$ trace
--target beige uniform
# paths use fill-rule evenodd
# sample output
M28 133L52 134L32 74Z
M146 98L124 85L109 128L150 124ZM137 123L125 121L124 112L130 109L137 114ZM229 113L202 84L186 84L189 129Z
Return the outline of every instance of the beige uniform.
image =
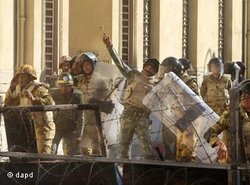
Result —
M10 101L17 101L19 98L19 105L22 106L43 105L53 105L55 104L53 99L52 98L48 93L48 91L43 85L35 83L36 82L32 81L21 91L21 90L19 85L17 85L14 91L8 90L6 94L5 103L7 106ZM50 110L45 112L33 112L29 114L30 117L33 121L34 122L36 138L38 153L50 154L51 153L51 149L52 141L55 135L55 125L53 121L53 114ZM29 90L33 95L36 99L35 101L32 101L25 96L24 93L25 90Z
M225 111L221 116L219 120L216 124L209 128L209 129L204 135L204 137L207 141L212 147L215 147L215 143L220 140L221 140L218 136L219 134L223 132L223 135L222 140L225 144L227 147L229 153L229 157L226 161L226 162L230 162L231 156L231 144L230 125L230 115L229 111ZM248 113L240 106L240 118L242 122L239 125L239 129L240 131L242 128L242 133L239 133L240 144L241 143L243 139L244 144L239 146L239 147L244 146L245 148L245 154L249 161L250 157L250 114ZM242 152L242 150L239 151Z
M83 154L92 155L102 155L100 143L103 142L103 138L101 138L101 131L98 127L95 112L91 110L85 110L84 113L84 127L81 141L80 146ZM105 80L101 77L95 74L93 74L88 76L86 75L80 75L76 77L77 81L78 81L77 86L81 91L83 94L83 101L85 104L92 103L96 103L96 101L105 99L108 93L107 84L106 86ZM105 113L101 113L102 115ZM100 124L99 127L100 129Z
M220 116L226 109L229 104L229 90L230 90L232 86L232 82L229 76L227 75L222 74L219 79L214 78L211 74L210 75L204 76L204 78L200 89L201 95L204 101Z

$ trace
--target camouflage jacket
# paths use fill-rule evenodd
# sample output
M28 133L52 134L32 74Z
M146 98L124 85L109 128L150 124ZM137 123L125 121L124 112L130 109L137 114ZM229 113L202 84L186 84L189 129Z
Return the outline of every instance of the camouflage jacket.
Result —
M152 77L148 77L144 75L140 72L136 70L132 69L119 58L117 53L116 52L113 47L109 47L108 50L114 62L122 74L126 79L126 82L122 98L122 103L125 105L131 105L143 110L149 112L149 111L146 107L142 102L142 101L146 94L150 93L149 92L152 88L154 84L153 82L153 78Z
M13 101L15 103L19 102L20 107L21 106L43 105L53 105L55 104L53 98L49 95L48 90L44 85L45 84L39 84L33 81L32 81L22 90L21 90L19 85L18 84L13 92L9 89L6 94L5 101L5 105L13 105ZM40 139L50 139L54 138L55 130L55 126L53 120L53 114L50 110L45 112L33 112L29 114L34 122L35 125L36 137ZM29 90L33 95L36 99L33 101L28 98L24 95L24 90Z
M193 77L187 74L187 72L184 72L179 78L194 92L198 95L199 95L199 90L197 82L197 80Z
M221 115L229 104L229 90L230 90L232 86L232 82L229 76L222 74L220 78L219 79L215 79L212 75L213 74L208 74L210 75L205 76L201 85L200 92L203 99L218 115Z
M231 157L231 152L232 146L231 146L230 119L230 113L229 111L225 111L221 116L219 120L216 124L209 128L209 129L204 135L204 137L209 144L213 147L215 147L215 143L220 140L219 134L223 133L222 141L225 143L229 152L229 161ZM240 142L239 151L243 152L241 146L245 146L245 153L250 156L250 140L247 139L248 138L250 139L250 118L247 112L245 112L243 108L240 105L240 118L241 120L239 126L239 140ZM246 154L241 153L241 157L242 156Z
M66 111L60 110L62 111L54 111L54 119L56 126L56 130L59 130L71 132L77 137L81 137L83 128L83 113L82 111L74 110L64 110ZM61 94L60 89L56 88L52 88L54 89L50 89L50 93L55 102L56 105L65 104L83 104L82 96L83 98L83 96L80 90L73 88L73 90L72 95L67 97Z

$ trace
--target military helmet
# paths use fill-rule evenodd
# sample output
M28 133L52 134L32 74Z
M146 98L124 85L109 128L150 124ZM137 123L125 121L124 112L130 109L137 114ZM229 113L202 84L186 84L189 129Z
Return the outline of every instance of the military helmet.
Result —
M59 76L56 83L59 85L60 84L69 85L73 85L74 83L73 78L70 73L66 72L62 72Z
M233 75L235 72L234 62L230 61L226 61L225 63L224 61L224 72L225 74L229 74Z
M168 71L172 71L173 72L177 75L180 75L183 70L184 67L183 66L177 59L178 58L172 57L168 57L166 58L162 61L161 65L167 67L168 69Z
M72 59L70 56L65 55L61 57L60 58L59 68L61 68L64 63L67 62L71 63Z
M159 68L159 61L157 59L153 58L150 58L148 59L144 62L143 67L146 65L148 65L152 66L152 67L154 70L155 74L158 72Z
M212 57L214 58L211 58L208 64L208 68L210 72L211 70L211 65L214 64L218 66L219 68L220 66L221 72L222 73L224 68L223 65L222 59L221 59L217 57Z
M92 63L94 67L97 61L98 63L98 60L95 54L91 52L87 52L85 53L81 53L81 54L77 56L76 60L81 60L79 61L83 62L87 61L92 62Z
M240 84L239 91L240 95L243 93L250 94L250 79L249 79L242 81Z
M27 74L33 78L34 80L37 79L36 71L35 71L33 66L28 64L25 64L21 66L17 71L16 75L23 74Z
M179 58L178 60L183 66L183 71L185 71L191 68L191 61L189 59L185 58Z

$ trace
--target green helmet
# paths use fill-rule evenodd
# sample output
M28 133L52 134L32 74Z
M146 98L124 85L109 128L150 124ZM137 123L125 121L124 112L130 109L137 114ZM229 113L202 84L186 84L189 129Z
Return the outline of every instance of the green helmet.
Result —
M73 79L73 78L70 73L66 72L62 72L59 76L57 82L58 85L62 84L67 85L73 85L74 84Z

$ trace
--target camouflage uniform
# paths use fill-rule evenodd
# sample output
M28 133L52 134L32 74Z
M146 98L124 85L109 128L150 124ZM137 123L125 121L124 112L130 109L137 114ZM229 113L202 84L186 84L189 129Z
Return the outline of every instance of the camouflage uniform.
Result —
M21 92L19 84L17 85L14 91L8 90L6 94L5 103L8 106L10 102L19 100L19 105L23 106L42 105L54 105L54 101L50 95L48 93L48 89L43 86L45 85L38 84L33 81L31 81ZM55 125L53 121L53 114L50 110L45 112L32 112L30 115L32 119L34 122L36 138L38 153L50 154L51 153L51 149L52 141L54 137L55 133ZM25 96L23 92L26 90L30 90L33 95L37 99L34 101L32 101Z
M179 161L187 161L194 160L196 155L195 154L195 148L197 143L197 139L198 139L195 131L192 125L190 125L186 130L179 135L177 135L176 155L176 160ZM186 71L179 76L182 81L194 92L198 95L199 95L197 80L187 74Z
M210 74L206 76L205 75L200 89L201 95L204 101L219 115L221 115L226 109L229 104L229 90L231 89L232 85L232 83L230 77L226 75L222 74L219 79L217 79Z
M54 118L56 126L56 130L55 137L53 141L52 150L52 154L56 154L58 149L58 146L61 140L62 138L63 140L63 150L65 155L73 155L80 154L80 151L78 146L76 142L77 139L81 137L82 133L83 125L83 116L82 111L72 110L65 110L67 111L62 111L54 112ZM82 93L77 89L72 88L72 95L67 97L63 96L59 89L57 88L53 88L55 89L51 89L50 93L52 97L55 101L56 105L61 104L83 104L82 97Z
M174 158L178 161L187 161L194 160L195 158L195 149L197 141L197 137L194 129L192 125L190 125L186 130L180 133L175 136L170 130L170 129L164 126L163 129L163 141L166 148L166 158L170 160L174 159ZM188 75L186 71L184 71L184 68L181 62L174 57L167 57L162 61L161 65L163 69L163 72L174 72L192 91L198 95L199 95L198 85L196 79L189 75Z
M135 133L137 135L144 153L145 158L151 158L151 143L148 131L149 131L150 123L149 117L150 111L143 105L142 100L147 93L151 90L153 85L150 81L153 77L148 77L138 71L132 69L119 59L119 57L112 46L107 48L113 60L120 71L127 79L123 102L124 106L124 110L120 118L121 130L121 158L128 158L128 151Z
M186 73L185 71L184 73L182 73L179 77L190 89L198 95L199 95L199 90L198 86L197 81L193 76L188 75L187 71Z

